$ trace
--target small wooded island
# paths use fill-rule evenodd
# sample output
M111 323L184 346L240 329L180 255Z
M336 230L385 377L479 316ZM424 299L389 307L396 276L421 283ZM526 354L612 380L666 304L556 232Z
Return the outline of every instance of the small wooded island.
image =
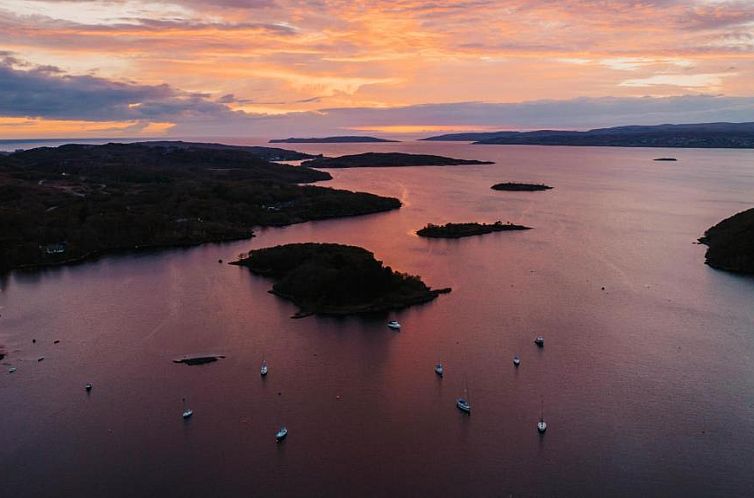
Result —
M706 254L706 264L717 269L745 273L754 274L754 207L724 220L707 230L704 235L699 241L708 246Z
M295 303L301 309L294 317L298 318L312 314L343 315L387 311L428 302L434 299L440 294L450 292L450 289L430 289L419 277L397 272L375 259L373 253L360 247L329 243L295 243L249 251L248 257L232 263L247 267L255 274L272 278L274 283L270 292Z
M543 184L535 184L521 183L508 182L504 183L499 183L492 186L491 189L495 190L504 191L542 191L552 189L553 187Z
M292 137L284 139L273 139L268 142L270 143L374 143L397 142L399 140L392 140L369 136L331 136L329 137L324 137L300 138Z
M491 162L485 161L458 159L433 155L398 153L377 153L371 152L359 154L342 156L333 158L321 157L302 162L302 166L313 168L344 168L367 167L396 167L419 166L443 166L494 164Z
M331 179L327 172L270 162L271 158L296 157L299 153L271 148L257 148L181 142L91 145L67 145L54 148L44 147L0 156L0 273L16 268L68 263L114 251L186 245L249 238L254 226L280 226L312 220L374 213L399 208L400 200L368 194L300 184Z
M428 224L423 228L416 232L418 236L433 238L458 238L503 231L528 230L532 228L530 227L498 221L492 224L476 223L477 222L465 223L448 223L444 225L440 225Z

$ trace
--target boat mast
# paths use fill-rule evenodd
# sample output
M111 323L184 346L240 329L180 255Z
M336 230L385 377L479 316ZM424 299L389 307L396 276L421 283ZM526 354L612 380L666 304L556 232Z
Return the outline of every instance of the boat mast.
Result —
M540 417L540 421L544 421L543 416L543 399L541 396L541 406Z

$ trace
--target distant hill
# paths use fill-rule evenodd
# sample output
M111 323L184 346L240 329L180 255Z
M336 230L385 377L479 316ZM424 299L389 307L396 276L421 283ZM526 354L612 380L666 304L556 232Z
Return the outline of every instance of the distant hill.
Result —
M307 159L317 157L313 155L280 148L257 146L244 146L230 145L215 143L204 143L177 141L146 141L142 142L136 142L135 145L141 145L149 147L160 147L168 149L199 149L222 150L240 151L249 153L259 158L269 161L289 161Z
M595 129L587 131L543 130L528 132L497 132L449 134L423 139L433 141L473 141L477 144L512 144L535 145L588 146L657 147L695 148L754 148L754 122L746 123L714 123L644 126L625 126Z
M510 135L511 136L516 136L521 134L521 132L513 131L499 131L497 132L470 132L446 134L419 139L421 141L466 141L473 142Z
M309 138L298 138L292 137L284 139L274 139L269 141L269 143L364 143L399 142L396 140L382 139L382 138L367 136L330 136L332 137Z

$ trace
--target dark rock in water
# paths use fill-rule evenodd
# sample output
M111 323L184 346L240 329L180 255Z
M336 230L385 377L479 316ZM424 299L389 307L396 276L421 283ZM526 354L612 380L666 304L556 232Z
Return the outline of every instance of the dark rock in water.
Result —
M502 222L498 221L492 224L476 223L448 223L444 225L439 225L429 224L416 232L418 236L433 238L458 238L484 234L501 231L528 230L530 227L508 223L503 224Z
M677 161L677 159L673 157L662 157L653 159L655 161Z
M213 362L226 357L223 355L209 355L205 356L189 356L172 360L175 363L182 363L188 365L199 365Z
M717 269L745 273L754 274L754 207L724 220L707 230L704 235L698 241L708 246L706 254L706 264Z
M492 186L491 189L495 190L506 191L540 191L552 189L553 187L543 184L533 184L523 183L508 182L504 183L499 183Z

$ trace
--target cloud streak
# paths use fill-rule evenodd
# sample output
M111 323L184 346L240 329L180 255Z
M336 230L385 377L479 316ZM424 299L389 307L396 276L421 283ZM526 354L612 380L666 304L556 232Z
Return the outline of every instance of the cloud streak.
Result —
M429 112L424 103L490 102L488 109L501 109L496 102L525 103L553 100L572 102L613 97L632 102L649 94L658 100L696 93L745 98L754 95L754 4L747 0L458 0L436 1L400 0L161 0L4 0L0 6L0 47L8 52L0 69L0 117L100 121L172 123L175 129L201 130L198 123L207 123L207 132L220 132L226 123L289 123L294 116L310 124L358 110L365 119L342 123L334 118L331 130L366 125L386 108ZM464 104L461 115L474 114L477 104ZM431 123L402 121L394 126L427 126ZM502 126L509 114L497 115ZM435 126L453 125L445 118ZM397 110L384 115L401 116Z

